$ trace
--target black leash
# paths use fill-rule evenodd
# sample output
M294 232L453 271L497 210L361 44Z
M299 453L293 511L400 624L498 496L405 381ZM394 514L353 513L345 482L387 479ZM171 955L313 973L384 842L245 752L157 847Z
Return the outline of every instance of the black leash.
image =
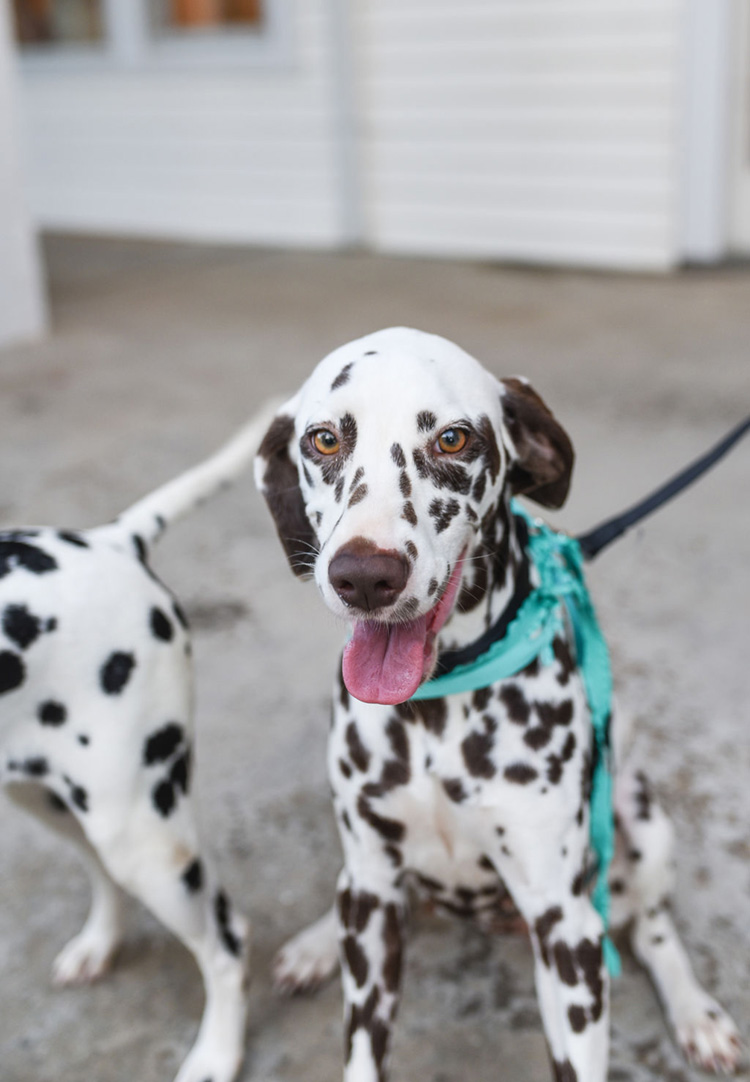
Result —
M585 559L590 560L635 524L674 497L714 465L750 430L750 416L738 425L714 447L634 506L576 538ZM445 675L460 665L469 664L488 650L493 643L502 639L531 589L528 564L523 564L514 593L504 611L490 628L474 642L461 649L439 654L435 675ZM525 521L516 516L516 525L523 548L527 537Z
M576 538L580 546L585 559L590 560L612 542L641 520L678 494L714 465L750 430L750 415L710 450L631 508L615 516Z

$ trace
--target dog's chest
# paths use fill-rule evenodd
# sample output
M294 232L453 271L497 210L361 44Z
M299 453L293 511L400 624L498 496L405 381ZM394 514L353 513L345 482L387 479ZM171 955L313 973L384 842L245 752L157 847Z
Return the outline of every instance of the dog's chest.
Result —
M553 822L553 833L580 809L590 731L584 693L576 673L567 675L563 686L558 679L559 669L554 666L475 692L391 708L362 704L343 696L337 706L330 747L330 768L339 810L350 824L362 819L373 828L373 846L386 842L405 868L450 887L479 889L493 879L488 854L508 853L536 838Z

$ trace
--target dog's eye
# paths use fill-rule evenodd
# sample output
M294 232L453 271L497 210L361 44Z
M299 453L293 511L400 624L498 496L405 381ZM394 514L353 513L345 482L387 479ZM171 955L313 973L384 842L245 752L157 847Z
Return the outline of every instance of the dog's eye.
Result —
M438 437L435 447L436 451L450 454L460 452L465 446L468 439L468 434L466 430L458 427L449 427L442 432Z
M340 447L340 443L338 438L335 433L328 429L319 429L312 433L312 442L315 449L320 453L324 455L331 455L336 453Z

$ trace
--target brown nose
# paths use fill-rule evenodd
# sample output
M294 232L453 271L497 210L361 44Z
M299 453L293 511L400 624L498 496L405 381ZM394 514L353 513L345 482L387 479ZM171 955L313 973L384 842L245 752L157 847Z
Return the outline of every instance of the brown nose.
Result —
M404 589L409 573L409 563L406 557L395 551L385 551L363 538L355 538L337 552L331 561L328 574L329 580L337 594L348 606L371 612L394 603Z

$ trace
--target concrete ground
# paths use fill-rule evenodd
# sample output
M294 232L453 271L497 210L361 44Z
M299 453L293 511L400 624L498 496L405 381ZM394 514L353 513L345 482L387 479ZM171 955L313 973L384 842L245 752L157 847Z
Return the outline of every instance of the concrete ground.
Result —
M297 254L51 237L47 243L54 330L49 340L0 353L0 526L45 522L79 527L105 521L146 490L200 459L232 431L268 392L293 389L328 350L371 329L404 322L457 340L499 374L527 374L571 432L579 456L573 494L557 522L579 530L623 507L712 443L749 410L750 271L740 267L661 278L608 276L352 255ZM255 921L255 975L243 1081L326 1082L340 1077L340 996L335 982L313 998L284 1001L272 996L267 971L275 948L328 905L339 861L324 772L329 683L342 634L315 595L288 572L265 509L248 480L175 529L158 548L156 568L184 601L194 629L198 682L198 775L205 829L229 889ZM749 441L695 488L598 560L590 577L613 652L621 695L641 721L640 752L676 824L680 852L676 915L701 978L750 1033L749 912L750 664ZM197 971L185 950L135 902L128 909L128 936L113 974L95 987L56 992L49 983L50 962L84 919L88 888L73 855L5 801L0 844L0 1075L5 1082L169 1082L193 1039L203 1000ZM520 937L487 941L470 928L419 917L414 926L392 1068L393 1080L547 1082L549 1074L532 985L529 947ZM614 986L612 1079L621 1082L698 1082L673 1047L648 983L625 951L623 978Z

